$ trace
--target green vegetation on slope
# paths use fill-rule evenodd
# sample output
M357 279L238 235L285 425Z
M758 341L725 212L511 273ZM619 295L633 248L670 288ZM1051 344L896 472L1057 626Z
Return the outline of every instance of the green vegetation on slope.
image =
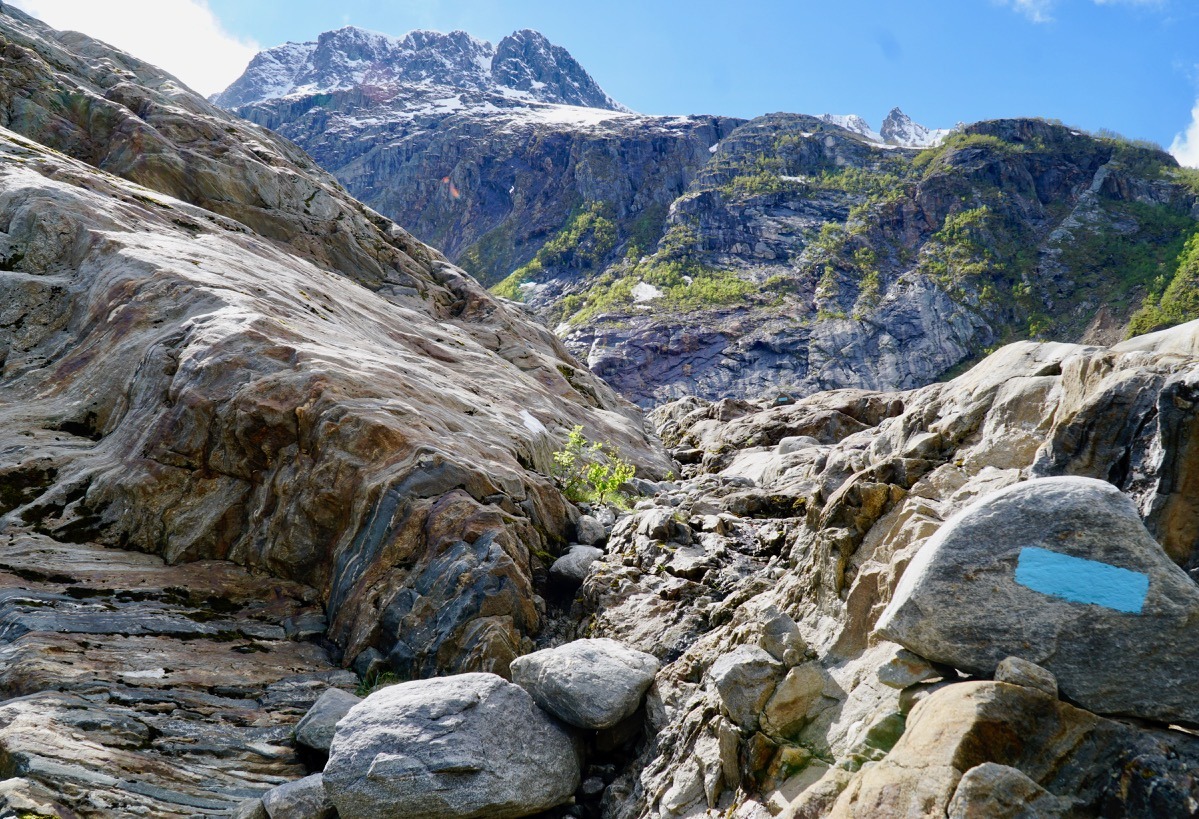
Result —
M611 204L604 202L590 202L574 211L563 230L539 249L534 259L491 288L493 293L506 299L521 300L521 285L534 280L544 270L562 268L581 270L593 270L600 267L617 244L618 232Z
M558 303L558 318L574 324L581 324L607 312L627 311L634 305L633 290L642 281L661 290L663 294L650 302L654 310L692 311L741 303L759 290L755 284L741 278L732 271L717 269L686 260L662 260L655 257L630 265L613 268L601 275L586 291L565 297Z
M1128 336L1137 335L1181 324L1199 317L1199 232L1193 232L1176 258L1176 271L1166 284L1165 277L1158 277L1154 290L1147 295L1141 307L1131 319Z

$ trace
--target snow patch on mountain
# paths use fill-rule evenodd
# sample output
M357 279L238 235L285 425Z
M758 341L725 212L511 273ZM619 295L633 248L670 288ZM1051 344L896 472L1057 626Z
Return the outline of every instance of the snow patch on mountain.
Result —
M370 87L374 95L389 96L415 85L441 86L438 96L444 100L454 89L495 94L524 101L619 111L628 111L609 97L570 54L534 30L518 30L495 45L460 30L446 33L418 29L398 38L349 26L321 34L315 42L285 44L259 53L241 77L211 101L226 108L239 108L281 98L300 97Z
M871 128L864 118L857 115L822 114L818 118L824 121L841 127L865 137L870 141L881 144L883 140L882 136Z
M888 147L919 148L935 147L940 144L952 129L932 129L915 122L897 106L889 112L879 131L874 131L865 119L857 115L822 114L818 118L825 122L838 126L857 134L878 145Z

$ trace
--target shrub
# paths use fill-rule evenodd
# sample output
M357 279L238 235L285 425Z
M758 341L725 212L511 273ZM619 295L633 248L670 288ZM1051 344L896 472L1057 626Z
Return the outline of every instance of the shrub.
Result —
M614 448L604 443L590 441L583 435L583 428L580 424L571 430L564 448L553 453L554 465L553 475L564 495L571 501L604 503L611 498L620 503L619 487L634 477L636 468L620 457Z

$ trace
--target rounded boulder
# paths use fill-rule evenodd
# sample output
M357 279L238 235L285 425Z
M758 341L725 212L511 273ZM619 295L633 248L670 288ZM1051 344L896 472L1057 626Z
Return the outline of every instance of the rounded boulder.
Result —
M539 705L565 722L580 728L599 730L612 727L633 714L637 710L659 667L658 661L651 655L631 649L614 640L598 638L577 640L559 647L538 651L515 659L510 666L513 680L528 691Z
M530 695L522 688L492 674L474 673L405 683L378 690L357 705L338 723L324 775L325 786L342 819L475 819L514 819L547 810L569 800L580 784L580 767L576 747L568 732L537 707Z

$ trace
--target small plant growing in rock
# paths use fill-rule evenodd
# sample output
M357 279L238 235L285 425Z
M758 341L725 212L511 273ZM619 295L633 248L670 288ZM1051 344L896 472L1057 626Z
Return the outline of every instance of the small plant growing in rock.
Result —
M633 465L621 458L615 449L605 443L588 441L580 424L571 430L564 448L553 453L554 465L553 475L567 498L572 501L605 503L611 499L619 503L621 499L619 488L636 475Z
M361 679L355 691L356 696L365 698L375 691L401 682L400 677L395 673L388 671L375 671Z

